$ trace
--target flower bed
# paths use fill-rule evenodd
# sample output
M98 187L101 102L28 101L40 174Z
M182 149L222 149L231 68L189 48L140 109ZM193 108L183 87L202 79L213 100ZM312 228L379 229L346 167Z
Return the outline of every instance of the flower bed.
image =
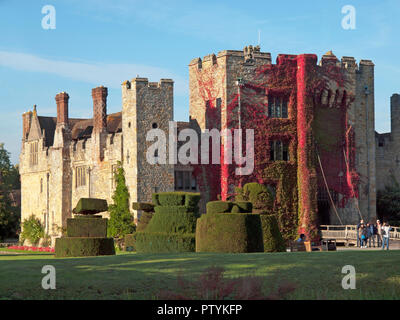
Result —
M8 249L19 250L26 251L30 251L47 252L54 252L54 248L48 247L44 247L26 246L17 246L13 245L15 246L9 246Z

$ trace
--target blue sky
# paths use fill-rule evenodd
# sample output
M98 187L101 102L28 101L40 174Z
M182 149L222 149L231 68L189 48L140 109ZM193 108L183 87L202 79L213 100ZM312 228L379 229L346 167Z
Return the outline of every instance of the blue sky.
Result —
M54 97L58 92L65 91L70 94L70 117L91 117L92 111L91 89L99 85L109 86L108 113L121 111L121 83L138 75L154 81L167 77L175 80L174 120L188 120L188 64L191 59L227 49L241 50L247 44L257 44L260 29L261 51L271 52L274 61L278 53L315 53L319 57L330 49L338 56L353 56L357 59L371 59L375 64L375 75L376 131L381 132L390 131L390 95L400 91L400 4L399 0L383 1L354 0L340 1L241 1L230 1L120 0L18 1L0 0L0 140L11 153L13 162L17 164L21 144L22 128L21 114L37 103L39 115L56 116L56 107ZM341 26L342 6L351 4L356 8L356 30L344 30ZM53 5L56 10L56 30L43 30L40 22L44 16L41 12L43 5Z

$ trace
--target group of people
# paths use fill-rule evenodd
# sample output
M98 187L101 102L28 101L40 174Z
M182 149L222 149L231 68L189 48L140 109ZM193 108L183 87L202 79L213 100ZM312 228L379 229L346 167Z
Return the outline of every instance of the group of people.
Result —
M386 222L382 223L378 219L375 224L373 223L369 223L365 224L363 219L357 226L357 246L363 248L371 247L375 247L375 242L377 245L377 247L383 247L381 248L389 250L389 243L391 226Z

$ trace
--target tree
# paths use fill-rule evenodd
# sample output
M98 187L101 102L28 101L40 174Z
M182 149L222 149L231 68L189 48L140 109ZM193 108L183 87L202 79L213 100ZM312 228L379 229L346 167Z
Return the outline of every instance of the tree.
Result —
M0 143L0 238L15 237L18 229L20 221L19 216L19 208L13 207L11 201L10 196L10 192L14 189L19 188L19 179L18 168L11 164L9 156L9 152L4 148L4 144Z
M378 217L382 220L389 220L395 222L400 222L400 185L397 181L393 175L392 178L392 183L385 186L384 190L379 190L377 194L377 213Z
M135 231L135 225L131 214L129 208L129 192L125 180L125 174L120 162L119 161L118 166L114 177L116 184L116 188L112 197L114 204L109 205L109 209L110 217L108 224L108 235L115 238L123 238L127 234L129 234Z

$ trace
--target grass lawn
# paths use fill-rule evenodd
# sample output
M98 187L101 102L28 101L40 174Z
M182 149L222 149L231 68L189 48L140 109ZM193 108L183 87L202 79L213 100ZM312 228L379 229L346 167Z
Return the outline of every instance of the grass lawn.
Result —
M207 267L218 266L226 268L225 277L230 278L245 276L262 276L264 280L265 293L282 281L288 281L295 284L297 289L288 296L289 299L400 299L400 251L355 251L276 253L232 254L211 254L197 253L175 254L147 254L121 253L115 256L110 256L83 258L55 258L49 253L25 253L18 255L4 253L0 255L0 299L155 299L160 290L177 288L177 275L181 274L188 279L196 279ZM41 285L42 275L41 270L44 265L53 265L56 270L56 290L42 290ZM343 276L341 270L344 265L353 265L357 273L356 290L343 290L341 284Z

